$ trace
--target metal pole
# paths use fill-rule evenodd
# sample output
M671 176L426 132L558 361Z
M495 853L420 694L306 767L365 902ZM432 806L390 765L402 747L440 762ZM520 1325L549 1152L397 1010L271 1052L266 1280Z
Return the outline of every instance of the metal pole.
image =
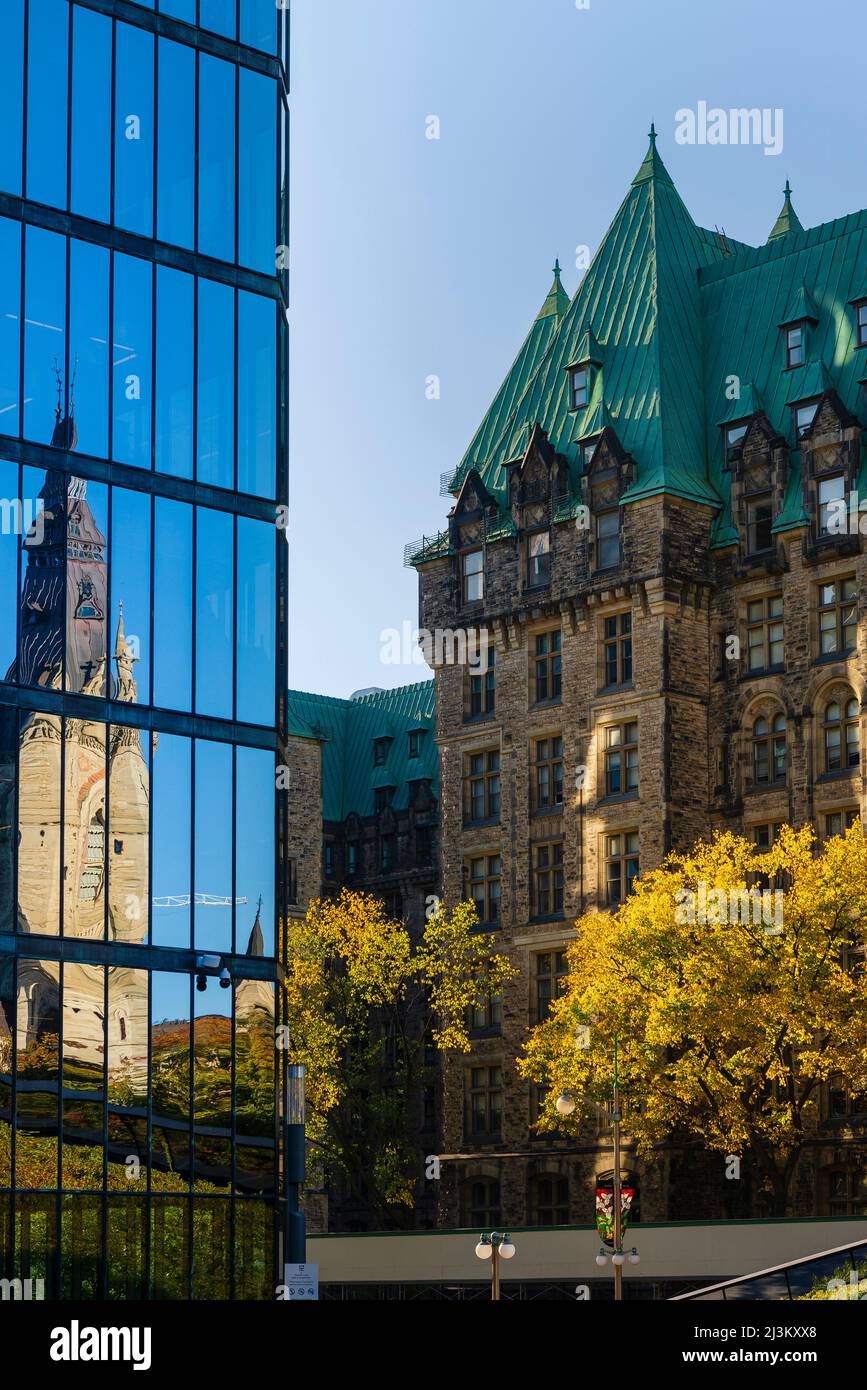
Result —
M284 1226L283 1257L284 1263L299 1264L306 1262L306 1219L300 1207L300 1190L305 1178L305 1126L304 1067L286 1065L285 1073L284 1114Z
M618 1071L618 1041L615 1033L614 1045L613 1133L614 1141L614 1163L613 1186L614 1208L614 1254L622 1254L621 1210L620 1139L620 1117ZM623 1297L622 1265L615 1264L614 1269L615 1291L615 1301L621 1301Z
M492 1259L492 1301L500 1301L499 1243L492 1238L492 1244L493 1248Z

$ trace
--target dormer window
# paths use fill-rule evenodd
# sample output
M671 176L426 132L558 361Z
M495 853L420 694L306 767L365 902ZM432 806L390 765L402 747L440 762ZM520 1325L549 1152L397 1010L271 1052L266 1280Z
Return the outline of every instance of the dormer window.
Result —
M589 402L590 386L590 373L588 367L578 367L572 369L570 376L572 406L572 410L580 410L585 408Z
M535 533L527 538L527 588L541 587L547 585L550 580L550 535L548 531Z
M586 472L589 467L595 455L599 442L598 437L581 444L581 453L583 466Z
M839 534L845 530L846 509L845 502L846 481L843 474L820 478L818 485L818 535L823 536Z
M856 347L867 347L867 301L863 301L855 306L856 324Z
M462 600L464 604L479 602L484 598L484 555L482 550L476 550L465 554L461 558L462 578Z
M385 766L391 741L390 737L379 738L374 740L373 751L373 761L375 767Z
M615 508L596 514L596 570L602 570L616 567L620 562L621 555L619 525L619 509Z
M749 498L747 504L747 553L752 555L762 553L772 548L772 528L773 512L772 497L770 493L765 493Z
M803 322L786 329L786 368L793 368L804 364L805 358L805 346L806 328Z
M424 736L424 732L419 730L413 730L409 732L408 739L409 746L408 755L410 759L415 759L419 758L421 751L421 744Z
M375 789L374 796L374 808L376 814L380 814L392 805L393 800L396 789L392 786L383 786Z
M725 432L726 456L727 462L730 461L734 453L740 448L747 433L749 427L748 423L729 426Z
M795 412L796 436L798 440L802 439L809 431L815 418L818 408L818 402L811 402L813 403L802 405L797 407Z

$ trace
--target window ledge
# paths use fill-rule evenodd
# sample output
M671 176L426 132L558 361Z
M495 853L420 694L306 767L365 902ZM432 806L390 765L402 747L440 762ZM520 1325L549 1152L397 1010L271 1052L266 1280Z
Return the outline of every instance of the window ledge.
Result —
M501 825L500 816L478 819L464 819L463 824L463 829L470 829L483 828Z
M598 807L613 805L639 800L640 794L638 789L624 793L610 794L597 800L596 805Z
M816 779L817 784L831 783L846 780L858 775L860 772L860 764L856 764L852 767L827 771L819 775Z
M565 911L560 911L552 914L540 915L531 915L530 922L536 924L540 924L550 922L559 922L565 920Z
M626 682L607 685L597 688L596 695L600 697L621 692L628 692L634 689L634 682L630 680Z

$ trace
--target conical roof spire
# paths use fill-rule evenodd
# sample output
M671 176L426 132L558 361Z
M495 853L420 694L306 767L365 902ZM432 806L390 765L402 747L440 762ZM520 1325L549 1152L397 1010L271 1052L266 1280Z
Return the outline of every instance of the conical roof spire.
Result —
M645 157L632 183L635 186L651 180L668 183L673 186L671 178L657 150L657 135L655 126L652 122L648 135L649 145Z
M553 271L554 279L550 290L537 316L537 321L553 316L561 318L568 308L570 302L569 297L562 285L561 278L561 265L557 257Z
M769 243L793 232L800 232L804 230L802 225L793 207L791 199L791 187L787 178L784 190L784 201L783 206L767 239Z

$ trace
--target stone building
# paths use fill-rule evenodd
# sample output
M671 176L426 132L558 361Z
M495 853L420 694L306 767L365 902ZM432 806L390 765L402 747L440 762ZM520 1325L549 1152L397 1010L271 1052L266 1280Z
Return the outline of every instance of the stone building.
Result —
M381 897L390 915L405 922L415 937L421 933L429 900L439 892L439 765L434 726L434 682L428 681L388 691L366 691L344 700L290 691L287 763L290 770L288 840L291 916L303 917L311 900L337 895L342 887ZM362 1195L343 1185L320 1192L313 1183L307 1190L307 1214L311 1231L371 1229L373 1220ZM419 1153L437 1152L441 1130L439 1086L426 1083L411 1104ZM437 1197L434 1187L420 1185L414 1219L416 1226L435 1224ZM315 1155L310 1155L310 1169L315 1172Z
M451 1061L445 1075L443 1150L474 1160L446 1165L441 1221L476 1226L592 1220L593 1184L611 1177L610 1136L594 1131L579 1147L531 1132L538 1099L516 1075L515 1055L561 985L575 917L594 906L617 906L637 874L720 826L769 844L780 824L812 822L827 837L864 810L865 554L857 524L839 525L840 500L867 493L862 440L867 372L867 211L804 230L788 190L766 245L753 247L695 225L659 156L653 130L646 156L571 302L556 270L553 287L449 486L454 500L446 528L416 550L422 630L487 634L485 669L445 662L436 669L436 729L441 762L441 886L447 905L469 896L520 972L504 998L478 1011L472 1056ZM867 1119L846 1095L831 1088L796 1186L796 1208L807 1215L867 1212ZM673 1147L642 1165L626 1152L644 1220L760 1213L748 1184L725 1183L722 1162Z

